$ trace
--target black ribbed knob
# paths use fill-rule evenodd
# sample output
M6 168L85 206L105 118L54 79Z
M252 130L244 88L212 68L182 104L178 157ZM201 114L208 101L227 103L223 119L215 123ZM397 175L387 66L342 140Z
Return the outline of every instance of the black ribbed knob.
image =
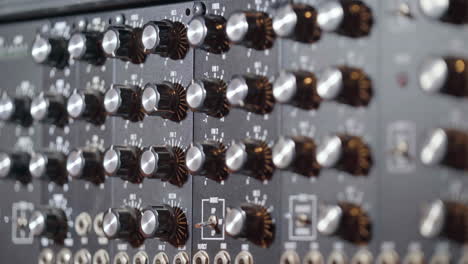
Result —
M317 20L320 27L325 31L334 32L344 36L355 38L363 37L369 35L371 32L374 21L372 11L362 0L335 0L326 2L319 6Z
M102 48L102 33L98 32L90 31L86 31L84 32L77 32L72 34L68 42L68 50L70 57L74 59L79 61L83 61L95 65L103 65L106 59L104 52Z
M440 165L462 170L468 170L468 133L454 129L437 128L431 131L428 135L424 143L420 153L420 158L423 164L431 166Z
M105 151L103 159L103 167L105 172L108 176L119 177L124 180L134 183L141 183L143 179L139 171L139 159L141 151L137 147L129 146L122 146L114 145Z
M188 51L189 47L187 39L187 28L181 23L168 20L163 20L159 21L151 21L143 26L141 37L141 41L145 54L157 54L163 57L168 57L176 60L183 59Z
M305 110L317 109L320 105L322 99L317 95L317 80L314 74L310 72L300 71L282 71L277 77L273 85L273 94L276 102L292 105Z
M275 39L275 35L272 24L272 20L267 13L254 11L239 11L234 13L228 18L226 26L226 32L229 39L233 43L258 50L264 50L272 47Z
M29 172L29 165L31 158L31 154L24 152L18 152L10 153L0 152L0 178L6 179L17 180L24 184L31 182L31 176Z
M372 238L372 222L369 215L361 206L347 202L342 202L332 205L323 205L321 206L317 223L317 229L320 234L327 236L337 236L346 241L359 245L368 244Z
M468 243L468 206L460 202L455 201L437 200L427 205L424 209L419 228L421 235L427 238L447 238L455 242L462 244Z
M103 156L102 152L98 149L94 147L87 147L89 148L78 149L72 150L68 155L66 164L66 168L68 173L72 178L84 180L91 182L95 184L99 184L104 182L104 171L102 166Z
M447 0L443 1L435 0L419 0L419 5L420 9L424 15L432 19L437 20L448 23L457 24L468 24L468 2L461 0Z
M31 104L30 113L34 120L43 123L47 124L54 125L61 127L65 126L68 122L68 116L66 108L66 99L63 95L57 94L40 94L38 97L34 98Z
M110 88L106 92L104 96L104 108L108 115L113 116L117 116L121 117L126 120L134 122L141 121L144 117L144 113L141 106L141 91L139 87L132 85L128 85L112 84Z
M317 41L321 38L321 30L317 22L317 11L314 7L304 4L286 4L276 10L273 20L273 28L277 36L290 39L304 43L313 43Z
M136 247L142 244L144 239L140 233L138 229L140 216L140 212L137 208L125 207L123 208L111 208L104 214L102 226L103 231L106 237L110 239L119 239L124 240L131 244L132 246Z
M39 210L33 212L29 221L29 228L32 234L37 237L42 237L52 239L58 243L62 243L67 234L68 226L67 218L65 213L62 209L47 207L46 208Z
M77 120L83 120L87 122L91 123L95 125L101 125L105 123L106 113L104 107L104 96L101 92L94 90L87 90L83 91L76 91L70 95L67 101L67 112L70 117Z
M244 204L239 207L231 208L227 208L226 213L226 223L225 230L228 235L235 238L244 238L261 247L266 248L270 246L274 239L275 235L275 225L271 215L266 208L255 204Z
M188 105L192 111L204 113L208 115L213 117L220 118L226 116L229 112L230 107L226 97L227 86L225 82L219 79L212 79L204 78L199 80L195 80L187 89L186 96L186 100Z
M267 114L273 111L275 100L272 89L272 85L266 77L258 75L247 74L245 75L237 75L232 78L227 87L226 97L230 105L256 114Z
M345 66L340 66L336 67L331 67L323 71L318 75L317 90L318 95L324 100L330 101L334 101L356 107L367 106L371 101L373 94L372 82L368 75L363 70L356 68Z
M111 58L116 58L120 59L124 61L129 61L135 64L139 64L144 62L147 59L140 41L141 37L141 29L137 28L133 28L129 26L125 25L114 25L116 26L111 26L104 32L102 41L101 45L105 55Z
M313 139L305 137L298 136L294 137L282 137L277 141L272 150L273 160L274 165L279 169L288 170L302 175L308 177L314 177L319 175L320 170L320 166L316 160L316 145Z
M39 64L42 64L61 69L65 68L68 64L68 60L69 56L67 49L67 42L64 38L60 37L46 37L39 34L34 41L31 50L31 54L35 62Z
M13 98L4 93L0 99L0 121L16 124L20 125L24 127L28 127L32 125L33 121L30 111L31 103L31 99L28 97L15 97Z
M225 163L226 146L220 142L216 141L206 141L200 144L194 144L187 150L186 155L186 164L191 174L196 175L204 176L213 180L217 181L221 181L226 179L229 173Z
M144 177L161 179L163 181L168 181L172 184L179 186L182 186L186 182L188 175L188 171L185 162L185 154L183 150L177 147L167 146L152 146L143 150L140 159L140 171Z
M142 210L139 225L139 229L142 235L146 238L157 238L163 241L167 241L177 247L185 244L188 238L188 228L186 215L180 208L167 205L161 205L159 206L151 206Z
M29 172L32 177L37 179L51 181L57 184L62 185L68 181L68 174L66 168L66 155L60 152L52 151L46 151L42 152L39 152L32 154L29 165Z
M206 15L202 15L196 16L189 22L187 34L189 43L194 47L201 49L214 54L219 54L227 52L230 48L229 42L228 38L226 34L226 20L224 17L217 15L210 14Z
M342 134L327 136L319 145L316 152L316 159L319 165L324 168L334 168L356 176L364 176L369 173L373 162L370 148L360 137Z
M419 85L423 91L434 94L443 94L458 97L468 97L468 60L463 58L451 57L430 57L424 61L420 69L419 76Z
M248 139L241 141L232 143L226 151L226 165L229 171L233 173L239 173L247 175L259 180L269 180L273 176L274 166L272 159L272 149L264 142L259 140Z
M147 83L144 87L141 96L141 105L144 112L150 116L157 116L177 122L182 121L186 116L188 107L186 101L186 93L184 88L179 84L168 82L163 82L158 84L154 83Z

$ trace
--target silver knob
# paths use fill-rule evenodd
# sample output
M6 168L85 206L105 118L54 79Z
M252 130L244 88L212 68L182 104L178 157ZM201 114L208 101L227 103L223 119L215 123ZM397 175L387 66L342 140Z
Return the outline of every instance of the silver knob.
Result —
M238 12L233 14L232 14L227 21L226 30L227 35L230 40L234 42L239 42L243 40L247 33L249 28L249 24L247 20L246 14L242 12Z
M273 94L276 100L280 103L287 103L291 101L296 94L297 88L296 78L293 73L284 71L282 71L278 76L275 81L273 85Z
M429 135L421 151L420 156L422 162L426 165L437 165L443 162L447 154L448 148L448 137L446 131L443 129L439 128L432 131Z
M426 60L423 64L420 70L419 75L419 84L422 90L431 93L436 93L441 92L444 87L445 86L449 76L449 69L447 64L445 60L442 58L433 57Z
M318 77L317 90L318 95L323 99L328 100L332 100L337 98L340 94L343 88L343 77L342 73L339 69L335 68L329 68L320 73Z
M67 51L67 41L60 37L47 38L38 34L32 45L31 52L32 57L35 62L39 64L43 64L62 69L68 64L69 55Z
M1 178L5 178L9 175L12 165L12 161L10 157L10 155L6 154L8 153L0 152L0 176Z
M105 58L101 45L100 47L101 39L101 33L97 32L79 32L73 34L70 39L68 43L68 51L71 57L76 60L86 61L87 62L94 65L101 65L105 62Z
M342 139L338 136L337 135L327 137L318 147L316 157L317 161L322 167L329 168L333 167L339 162L342 155Z
M14 102L11 98L6 95L4 95L0 100L0 120L3 121L8 121L12 118L15 111L15 107Z
M203 147L200 145L196 144L194 145L193 145L187 150L186 155L186 163L187 167L191 172L195 172L199 171L202 167L205 161L205 155L203 151Z
M317 20L322 30L331 32L335 31L339 28L343 21L345 13L341 4L337 1L329 1L320 5L318 9L318 15Z
M241 235L244 230L244 229L246 222L246 216L245 211L239 208L228 208L227 212L226 213L226 222L225 231L230 235L234 237L237 237Z
M419 4L420 8L424 15L433 19L441 19L448 11L450 7L451 0L419 0Z
M445 223L446 211L445 207L444 202L440 200L436 200L427 206L423 212L420 224L420 231L419 229L421 235L427 238L435 238L441 234Z
M242 168L245 164L248 156L246 150L246 146L241 142L235 142L227 149L226 154L226 165L230 171L238 171L242 169Z
M319 40L321 36L321 30L317 22L317 13L316 9L309 5L296 3L297 4L287 4L280 7L276 10L273 20L273 28L277 36L284 38L287 38L304 43L313 43Z
M45 228L45 217L42 212L38 211L35 211L32 215L29 221L29 228L31 232L34 236L39 236L44 232Z
M66 165L66 169L69 175L74 178L86 180L96 184L101 184L104 180L104 172L102 166L102 153L98 149L92 148L87 149L80 149L72 150L69 154L67 158Z
M133 122L140 121L144 117L141 108L141 95L138 86L112 84L109 90L107 90L104 96L104 108L107 113L112 116L119 116L125 119Z
M114 237L118 233L119 227L119 220L117 214L116 214L110 210L104 215L102 225L104 234L108 237L110 238Z
M293 161L295 157L296 151L295 152L296 145L293 139L284 137L281 137L276 143L274 147L273 148L273 162L277 168L282 169L284 169L290 166Z
M55 125L61 127L65 126L68 121L68 117L65 104L65 99L62 95L54 94L42 94L37 97L33 99L31 104L30 113L33 119L40 122Z
M342 217L343 213L341 207L337 205L323 205L320 209L319 217L318 219L317 226L317 230L322 234L327 236L332 235L338 231Z
M41 177L45 174L48 160L46 156L42 154L38 153L34 153L31 158L29 165L29 171L32 176L36 178L40 178Z
M32 154L29 164L29 172L32 177L43 180L49 180L54 182L57 184L62 185L67 182L68 178L67 179L66 162L66 158L64 154L60 152L50 151L44 151L46 152Z
M8 122L18 124L24 127L28 127L32 125L32 117L30 113L31 99L27 97L19 97L13 98L4 93L0 99L0 121Z

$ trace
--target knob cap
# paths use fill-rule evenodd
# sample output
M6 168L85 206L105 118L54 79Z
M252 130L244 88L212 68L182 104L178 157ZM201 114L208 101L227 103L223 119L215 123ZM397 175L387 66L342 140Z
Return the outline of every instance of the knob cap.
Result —
M244 204L237 208L227 208L226 213L226 223L225 230L227 234L235 238L243 238L248 240L257 245L265 248L270 246L274 239L275 233L275 227L273 219L267 209L259 205L251 204Z
M320 97L325 100L333 100L340 103L356 107L366 106L370 103L373 93L371 80L370 79L365 72L359 69L345 66L339 66L326 69L318 76L317 92Z
M143 63L146 59L146 55L140 43L141 35L141 29L134 29L128 26L124 25L118 25L114 26L110 26L103 35L102 45L102 49L107 57L120 59L124 61L129 61L135 64Z
M319 40L321 36L321 30L317 22L317 10L309 5L303 4L286 4L276 10L276 14L273 20L273 28L277 36L284 38L288 38L303 43L313 43Z
M27 97L20 97L12 98L7 95L8 94L4 94L0 99L0 121L12 123L20 125L24 127L28 127L32 125L33 120L30 111L31 99Z
M181 22L173 22L169 20L162 20L160 21L151 21L143 26L141 37L141 41L145 54L157 54L163 57L168 57L175 60L183 59L186 55L189 49L189 46L187 38L187 29Z
M360 137L340 134L338 135L329 136L318 146L317 151L316 160L321 167L328 168L334 168L351 174L357 176L363 176L368 174L372 166L372 160L370 148Z
M69 154L67 158L66 168L69 175L74 178L79 179L85 180L91 182L95 184L99 184L104 182L104 173L102 165L103 156L100 150L94 147L90 147L85 149L78 149L72 150Z
M31 157L30 153L22 152L11 153L9 154L4 152L0 152L0 178L7 179L17 180L24 184L30 183L31 179L28 168Z
M107 149L103 158L103 166L105 173L109 176L119 177L124 180L134 183L142 183L143 178L139 171L138 167L139 163L140 150L136 147L130 146L118 146L114 145Z
M140 121L144 118L144 114L142 110L141 103L141 92L138 86L124 85L116 84L112 84L109 90L107 90L104 96L104 108L108 115L113 116L117 116L121 117L126 120L134 122Z
M359 0L338 0L334 1L329 1L319 6L317 19L320 26L324 31L335 32L341 35L356 38L363 37L370 34L373 24L373 17L372 10L363 2Z
M77 120L83 120L87 122L91 123L95 125L100 125L104 124L106 115L105 116L104 101L104 96L101 92L93 90L86 90L84 91L76 91L68 98L67 105L67 112L70 117Z
M283 104L288 104L307 110L317 109L320 105L322 99L317 95L317 79L313 73L301 71L294 72L282 71L276 79L273 85L273 94L276 101Z
M34 41L32 45L31 54L33 59L36 63L58 68L61 69L65 68L68 64L69 55L67 51L67 42L64 38L58 37L52 37L48 38L44 36L38 35Z
M196 16L189 22L187 34L189 43L194 47L201 49L214 54L219 54L227 52L230 48L229 42L228 38L226 34L226 20L223 16L209 14L211 15L201 16L203 15Z
M206 176L206 177L216 181L222 181L226 179L229 173L225 163L226 146L220 142L214 141L206 141L200 144L194 144L187 150L186 155L186 164L188 169L190 173L195 175Z
M370 218L366 211L365 211L359 206L351 203L341 202L335 205L323 205L320 209L317 225L317 229L322 235L331 236L338 236L347 241L360 245L369 243L372 238L372 223Z
M164 241L167 241L176 247L184 245L188 238L188 228L186 215L180 208L167 205L162 205L160 206L152 206L142 209L139 228L142 235L146 238L158 238Z
M233 173L242 173L262 181L271 179L273 175L274 169L272 158L272 151L265 142L257 140L247 139L241 142L233 142L226 152L226 165L229 171Z
M159 84L147 83L144 88L141 97L141 104L145 113L150 116L157 116L177 122L182 121L186 117L188 107L186 101L186 91L181 85L169 82L164 82Z
M186 98L188 105L192 111L197 112L201 112L213 117L220 118L226 116L229 112L229 104L226 97L226 92L227 86L225 82L219 79L210 79L204 78L199 80L195 80L187 89L187 94Z
M436 128L430 132L424 144L420 154L421 161L426 165L441 165L462 170L468 170L468 134L462 131L451 129Z
M227 21L226 28L226 32L229 39L233 43L258 50L262 50L269 49L274 45L275 35L272 24L272 20L265 12L245 11L240 11L232 14Z
M65 154L58 152L47 151L40 153L34 153L31 157L29 164L29 172L32 177L43 180L48 180L56 183L57 184L62 185L68 181L67 177L68 175L66 169L66 158Z
M163 181L167 181L177 186L182 186L186 182L188 175L188 170L185 164L185 154L183 150L177 147L167 146L152 146L145 149L142 153L140 160L140 170L144 177L161 179Z
M316 160L316 145L313 139L305 137L282 137L276 142L272 152L274 165L279 169L288 170L302 175L308 177L317 177L320 171L320 166Z
M67 218L64 211L60 209L47 207L41 210L34 211L29 221L29 228L33 235L37 237L42 237L52 239L57 242L62 243L66 235L68 228Z
M429 0L419 0L419 6L423 14L428 17L432 19L437 20L448 23L457 24L464 24L468 23L468 3L465 1L447 0L443 1Z
M100 32L87 31L85 32L77 32L73 34L70 38L68 42L68 52L73 59L87 62L94 65L103 65L106 59L104 52L101 45L102 40L102 36Z
M65 126L68 122L68 117L66 109L66 100L64 96L57 94L42 94L37 97L33 99L31 104L30 113L34 120L42 123L54 125L60 127Z
M138 227L140 216L139 210L135 208L126 207L124 208L112 208L107 211L104 215L102 225L105 236L110 239L120 239L126 241L135 247L141 245L144 239L139 232Z
M275 101L272 89L272 85L266 77L257 75L249 75L237 75L232 78L228 85L226 95L227 99L231 106L243 109L256 114L266 114L273 111Z
M452 57L432 57L425 60L419 72L419 85L423 91L431 93L439 93L459 97L468 97L468 70L466 69L468 65L468 60Z

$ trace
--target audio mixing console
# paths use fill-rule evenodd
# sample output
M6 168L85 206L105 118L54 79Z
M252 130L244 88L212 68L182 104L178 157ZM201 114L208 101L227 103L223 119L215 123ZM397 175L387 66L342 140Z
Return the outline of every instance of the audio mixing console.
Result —
M468 263L468 29L468 0L235 0L171 1L45 0L0 0L0 263L79 264L245 264L264 263L297 264L433 264Z

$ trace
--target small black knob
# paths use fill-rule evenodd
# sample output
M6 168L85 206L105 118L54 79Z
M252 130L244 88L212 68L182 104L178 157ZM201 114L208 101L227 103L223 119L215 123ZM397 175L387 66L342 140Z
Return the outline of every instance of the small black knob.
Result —
M38 237L42 237L52 239L57 242L61 244L65 238L67 233L68 227L67 217L65 213L62 209L47 207L46 208L39 210L33 212L29 221L29 228L34 236Z
M167 241L177 247L185 244L188 238L188 228L186 215L180 208L167 205L162 205L160 206L151 206L142 210L141 215L139 229L142 235L146 238L158 238L163 241Z
M152 146L145 149L142 153L140 159L140 170L144 177L161 179L163 181L167 181L177 186L182 186L187 180L188 174L188 170L185 164L185 154L183 150L177 147L167 146Z
M105 236L110 239L119 239L124 240L131 244L132 246L137 247L142 244L144 239L140 233L138 229L139 224L140 214L139 210L135 208L126 207L122 208L111 208L104 214L103 221L102 225Z
M31 99L28 97L17 97L13 98L4 93L0 100L0 120L6 122L12 123L20 125L24 127L28 127L32 125L33 121L30 111L31 103Z
M320 234L328 236L337 236L342 238L342 239L358 245L367 244L372 240L372 222L369 215L361 206L347 202L341 202L333 205L322 205L320 209L317 225L317 229Z
M145 54L157 54L163 57L168 57L175 60L182 59L186 56L189 48L187 37L187 29L181 22L173 22L169 20L162 20L160 21L151 21L143 26L141 37L141 41Z
M272 152L274 165L280 169L287 170L309 177L314 177L319 175L320 170L320 166L316 160L316 145L314 140L306 137L297 136L295 137L281 137L274 146Z
M201 49L214 54L219 54L227 52L230 48L229 42L228 38L226 34L226 20L224 17L217 15L210 14L208 15L202 15L196 16L189 22L187 34L189 43L194 47Z
M273 176L274 166L272 159L272 150L265 142L258 140L247 139L239 142L233 142L226 152L226 165L230 172L235 173L243 173L256 179L261 180L269 180Z
M32 45L31 54L35 62L39 64L42 64L61 69L65 68L68 64L69 55L67 51L67 42L64 38L60 37L50 37L48 38L39 34L34 41Z
M324 100L329 100L355 107L367 106L370 102L373 96L372 81L364 71L360 69L346 66L340 66L336 67L331 67L325 70L318 75L317 91L318 95Z
M422 90L426 92L435 94L439 93L456 97L468 97L468 60L463 58L451 57L430 57L424 61L420 69L419 76L419 84Z
M147 83L144 88L141 97L141 104L145 113L150 116L157 116L177 122L182 121L186 116L188 107L186 101L186 90L179 84L168 82L163 82L159 84L151 83Z
M28 184L31 180L31 176L29 172L29 165L31 158L31 154L24 152L16 152L8 154L4 152L0 152L0 178L8 179L17 180L24 184Z
M370 147L359 137L350 135L339 134L337 135L333 135L326 137L324 141L317 147L316 159L319 165L324 168L334 168L358 176L364 176L368 174L372 166L372 159Z
M272 89L272 85L266 77L258 75L247 74L245 75L237 75L232 78L228 85L226 95L227 99L231 106L243 109L256 114L267 114L273 111L275 101Z
M468 2L464 1L454 0L439 1L435 0L419 0L419 5L420 9L424 15L432 19L437 20L448 23L457 24L468 24Z
M275 225L271 215L266 208L255 204L244 204L239 207L233 208L227 208L226 213L226 224L225 229L227 234L235 238L244 238L259 246L266 248L270 246L274 239L275 235Z
M273 21L273 28L275 32L279 37L292 39L293 40L304 43L313 43L317 41L321 38L321 30L317 22L317 11L314 7L304 4L286 4L277 9Z
M276 101L280 103L292 105L302 109L309 110L319 108L322 99L320 97L317 92L317 79L313 73L302 71L282 71L277 77L273 85L273 94Z
M122 179L134 183L141 183L143 179L140 173L138 168L139 162L140 151L137 147L129 146L118 146L114 145L107 149L103 158L103 167L106 174L110 176L120 177Z
M104 108L109 115L122 117L123 119L128 120L134 122L140 121L144 118L144 114L142 110L141 103L141 91L139 87L132 85L128 85L112 84L110 89L105 92L104 99Z
M206 177L216 181L222 181L226 179L229 174L225 162L226 146L220 142L214 141L206 141L200 144L194 144L187 150L186 155L186 163L187 167L191 173L195 175L206 176Z
M57 184L62 185L68 181L68 176L66 168L66 155L60 152L52 151L46 151L42 152L34 153L31 157L29 165L29 172L33 178L55 182Z
M70 57L76 60L83 61L87 62L94 65L103 65L106 59L104 52L102 49L102 33L98 32L90 31L83 32L77 32L73 34L70 38L68 42L68 50Z
M66 99L63 95L57 94L40 94L39 96L33 99L31 104L30 113L34 120L42 123L54 125L60 127L64 127L68 122L68 116L66 108Z
M357 0L336 0L332 1L329 1L319 6L317 21L323 31L335 32L341 35L354 38L364 37L370 34L373 26L373 17L372 10L363 1Z
M227 21L226 30L227 35L230 41L236 44L242 45L248 48L252 48L258 50L264 50L272 47L275 39L275 35L272 24L272 20L267 13L252 11L240 11L232 14Z
M213 117L220 118L226 116L229 112L230 107L226 97L227 86L225 82L219 79L212 79L204 78L199 80L195 80L187 89L187 96L186 100L188 105L192 111L197 112L201 112Z
M104 96L101 92L94 90L87 90L83 91L76 91L68 98L67 105L67 112L70 117L77 120L83 120L87 122L91 123L95 125L100 125L104 124L106 116L104 106Z
M462 170L468 170L468 133L454 129L437 128L431 131L427 137L421 150L420 157L423 164L431 166L440 165Z
M111 26L104 32L103 36L102 45L102 49L107 57L116 58L120 59L124 61L129 61L135 64L143 63L146 59L146 55L140 42L141 36L141 29L134 29L129 26L125 25L114 25L116 26Z
M66 168L69 175L74 178L79 179L85 180L91 182L95 184L99 184L104 182L104 171L102 165L103 156L102 152L98 149L94 147L87 147L89 148L78 149L72 150L68 155L66 164Z

